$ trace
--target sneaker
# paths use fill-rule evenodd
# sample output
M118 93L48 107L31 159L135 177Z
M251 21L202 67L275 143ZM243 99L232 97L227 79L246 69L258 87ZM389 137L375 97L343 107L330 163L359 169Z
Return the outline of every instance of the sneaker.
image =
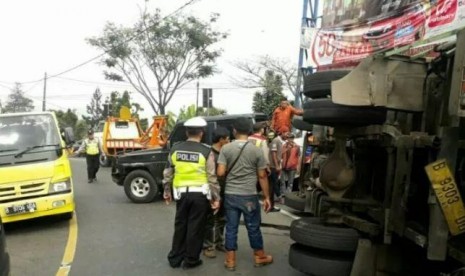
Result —
M92 183L93 180L92 179L88 179L88 183Z
M216 258L216 252L215 248L210 248L212 247L208 248L207 248L203 250L203 255L209 258Z
M280 212L281 209L278 207L274 207L268 212Z

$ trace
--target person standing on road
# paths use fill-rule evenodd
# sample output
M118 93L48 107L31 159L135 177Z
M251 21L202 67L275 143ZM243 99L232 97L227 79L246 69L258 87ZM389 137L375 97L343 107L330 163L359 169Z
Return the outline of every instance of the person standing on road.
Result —
M260 122L253 125L253 133L252 135L248 137L249 142L261 149L264 155L265 161L267 167L266 170L268 176L270 173L269 150L267 138L264 136L266 124L265 122ZM257 188L258 189L260 189L259 184Z
M299 162L300 158L300 147L294 142L294 138L295 138L294 134L290 133L287 137L287 141L283 144L282 153L282 161L281 184L281 193L282 195L287 192L292 192L293 184L296 172L297 172L300 166ZM286 179L288 183L287 190L286 188Z
M265 212L269 211L271 206L269 197L268 182L266 171L266 163L262 151L248 141L248 136L252 127L250 121L246 118L237 118L233 124L234 130L235 140L222 148L218 161L218 167L217 171L218 177L226 177L226 183L224 201L226 216L226 222L225 245L226 250L225 267L231 271L235 270L236 262L237 241L238 229L241 214L243 214L248 234L250 245L254 251L254 259L256 267L272 263L273 259L271 255L266 255L263 249L263 238L260 230L261 218L261 210L256 187L257 180L258 180L265 196L263 203Z
M94 133L93 130L88 130L88 138L84 140L79 148L74 155L78 155L83 152L85 152L86 156L87 171L88 179L88 183L92 183L92 182L97 180L96 176L100 166L100 155L104 155L101 143L99 139L94 137Z
M203 242L205 234L205 225L211 202L211 209L218 209L220 197L216 174L214 155L211 151L210 147L201 143L207 124L203 118L199 117L195 117L185 121L184 126L186 127L187 141L176 144L172 147L169 154L167 166L164 171L164 192L163 197L168 205L174 197L176 201L176 210L173 240L171 250L168 255L168 260L171 267L176 268L182 265L184 269L190 269L201 265L200 254L202 250Z
M281 210L274 206L275 202L274 198L275 194L280 200L281 196L280 181L279 179L281 175L282 165L282 150L283 144L287 138L287 133L278 133L278 137L274 138L270 145L270 163L271 171L270 176L271 196L273 207L271 212L275 212Z
M218 211L212 211L208 216L206 225L204 245L204 255L209 258L216 258L216 250L223 252L225 252L224 243L225 213L224 215L224 204L220 204ZM214 155L215 164L217 164L218 158L222 147L230 142L230 133L227 129L222 127L218 127L213 134L213 142L211 150ZM220 197L224 199L224 193L225 183L224 179L219 178L218 181L220 188Z
M292 128L291 121L294 115L303 115L303 109L297 109L291 106L287 100L288 99L282 99L279 106L274 110L272 117L272 123L271 128L277 133L283 133L290 132Z

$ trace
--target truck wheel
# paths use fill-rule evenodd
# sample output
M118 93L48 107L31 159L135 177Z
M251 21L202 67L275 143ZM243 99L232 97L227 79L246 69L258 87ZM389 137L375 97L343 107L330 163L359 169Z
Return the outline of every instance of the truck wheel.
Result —
M342 125L351 126L365 126L369 125L382 124L385 122L387 113L386 108L382 107L364 106L351 106L341 105L333 103L331 99L315 99L317 100L312 100L304 104L304 113L303 118L306 122L317 125L332 126Z
M313 73L304 77L304 90L303 94L308 97L314 99L321 98L325 98L331 95L331 82L342 78L347 75L351 71L345 70L333 70L329 71L322 71Z
M319 217L311 217L309 218L303 218L295 220L291 223L290 234L291 239L300 244L316 248L335 251L355 252L358 246L359 234L357 231L351 228L345 227L328 226L323 224Z
M108 167L110 165L110 161L108 157L105 155L100 155L99 162L100 162L100 166L103 167Z
M301 116L294 116L294 117L292 120L292 124L296 129L308 131L312 131L313 129L313 125L304 121L303 120Z
M284 204L289 207L295 210L304 212L305 207L305 197L303 198L297 195L299 193L297 192L292 192L290 193L286 193L284 196Z
M317 249L307 248L298 244L294 244L290 246L289 257L289 262L290 266L299 271L310 275L319 276L346 276L350 275L353 261L353 256L344 254L337 254L325 252Z
M137 203L147 203L152 202L158 193L158 187L156 182L150 173L144 170L136 170L129 173L126 177L124 181L124 189L127 196L132 202Z
M69 220L73 218L74 214L74 212L67 212L69 213L60 214L59 217L64 220Z

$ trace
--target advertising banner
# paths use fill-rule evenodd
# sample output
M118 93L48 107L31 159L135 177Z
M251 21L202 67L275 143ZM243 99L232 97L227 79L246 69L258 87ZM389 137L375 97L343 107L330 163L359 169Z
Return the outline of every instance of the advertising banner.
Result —
M436 40L454 35L455 31L465 27L465 0L436 0L432 1L392 0L323 0L323 12L321 28L302 28L301 47L309 50L308 61L309 65L318 68L335 68L355 66L361 59L374 54L401 48L402 50L405 46L414 45L412 49L405 49L401 54L407 55L430 52L434 47Z

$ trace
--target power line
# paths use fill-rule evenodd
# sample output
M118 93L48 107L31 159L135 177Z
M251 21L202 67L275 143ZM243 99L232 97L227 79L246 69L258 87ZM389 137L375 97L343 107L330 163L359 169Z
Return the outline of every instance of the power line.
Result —
M200 0L189 0L189 1L182 5L178 8L169 14L163 17L152 25L148 26L145 28L139 31L139 33L143 33L148 31L150 28L172 16L176 14L182 10ZM48 79L57 77L75 70L92 62L102 57L110 51L108 50L103 53L72 67L63 71L59 73L55 74L49 76ZM135 35L131 37L130 37L121 43L122 44L128 43L129 42L133 40L138 36ZM39 82L43 81L43 78L31 81L21 82L21 83L25 84Z

